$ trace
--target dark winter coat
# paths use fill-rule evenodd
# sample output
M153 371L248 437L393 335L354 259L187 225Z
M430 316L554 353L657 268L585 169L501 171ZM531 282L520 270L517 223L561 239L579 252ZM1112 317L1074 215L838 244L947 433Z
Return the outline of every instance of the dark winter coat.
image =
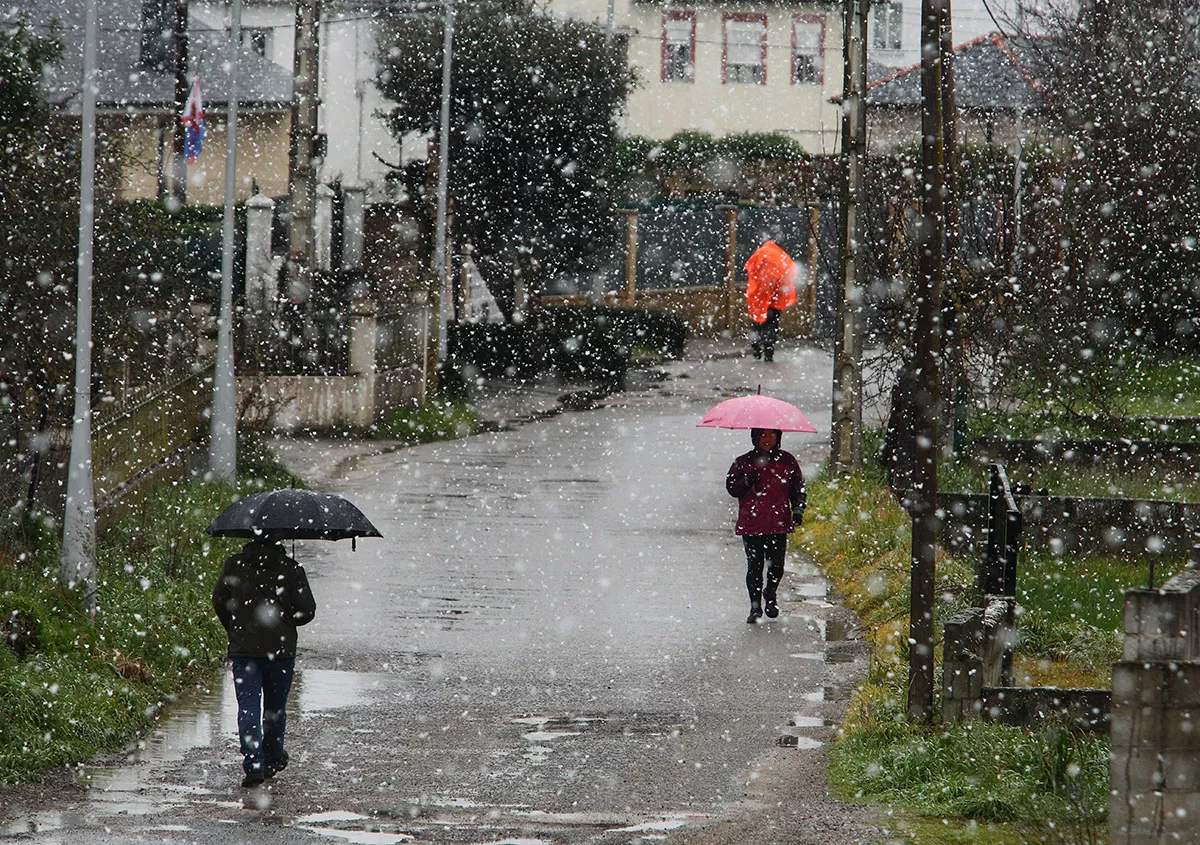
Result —
M316 605L303 568L276 543L252 540L240 552L229 557L213 591L212 602L217 615L229 636L228 656L233 657L262 657L288 659L296 657L297 627L311 622L315 615Z
M739 499L739 508L735 531L736 535L765 535L790 533L796 526L792 512L802 513L806 503L806 491L802 472L796 459L791 453L776 448L769 452L763 452L757 448L736 458L727 473L726 488L729 494Z

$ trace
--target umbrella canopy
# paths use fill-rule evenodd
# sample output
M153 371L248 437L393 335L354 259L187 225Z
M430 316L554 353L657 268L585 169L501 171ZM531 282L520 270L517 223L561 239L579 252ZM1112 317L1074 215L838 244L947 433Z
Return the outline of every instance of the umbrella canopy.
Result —
M712 408L699 423L697 427L715 427L731 429L776 429L781 431L817 433L817 429L799 409L789 403L767 396L756 394L727 400Z
M756 323L763 323L767 318L768 309L783 310L797 303L796 284L799 269L792 257L772 240L768 240L755 250L745 264L747 275L747 303L750 317Z
M383 536L356 506L338 495L297 489L284 489L248 495L232 504L218 515L205 530L209 535L227 537L262 538L275 540L316 539L336 540L359 537L379 537Z

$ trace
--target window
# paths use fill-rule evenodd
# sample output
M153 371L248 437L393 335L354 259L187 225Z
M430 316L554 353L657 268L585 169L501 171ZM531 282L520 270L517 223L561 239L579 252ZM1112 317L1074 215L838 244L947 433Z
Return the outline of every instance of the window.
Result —
M261 57L270 59L272 30L266 29L248 29L242 31L242 43L248 50Z
M730 83L766 84L766 15L750 13L732 13L725 16L724 29L723 82Z
M143 0L142 5L139 63L144 67L165 71L172 53L174 3L169 0Z
M664 14L663 25L662 68L661 77L663 82L684 82L689 83L694 81L695 12L668 11Z
M894 0L890 2L878 2L873 6L872 13L873 40L872 45L875 49L897 51L901 49L902 3Z
M810 16L796 16L793 21L792 43L793 47L792 80L793 84L823 84L823 65L824 23L821 18Z

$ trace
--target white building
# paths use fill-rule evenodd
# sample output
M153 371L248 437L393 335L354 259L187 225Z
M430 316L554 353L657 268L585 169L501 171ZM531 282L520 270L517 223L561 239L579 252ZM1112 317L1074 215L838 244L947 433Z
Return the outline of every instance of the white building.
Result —
M902 68L920 64L921 14L922 0L872 0L868 32L870 54L872 59L882 65L893 68ZM959 45L996 30L1013 34L1012 27L1021 23L1019 0L951 0L953 43Z

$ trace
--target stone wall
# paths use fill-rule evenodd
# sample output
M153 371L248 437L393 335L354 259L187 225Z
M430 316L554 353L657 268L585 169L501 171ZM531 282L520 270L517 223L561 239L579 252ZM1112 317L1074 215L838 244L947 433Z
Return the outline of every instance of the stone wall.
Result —
M1015 641L1014 614L1015 602L1011 597L989 596L986 607L973 607L960 612L945 623L943 647L943 685L942 718L944 722L976 718L983 714L984 688L1012 684L1012 653Z
M1111 843L1122 845L1200 841L1200 681L1200 635L1200 570L1188 569L1157 590L1140 589L1127 591L1125 602L1123 660L1113 666L1110 773L1112 786L1109 811Z
M1050 548L1061 554L1183 555L1189 553L1200 526L1200 505L1170 501L1017 495L1016 500L1021 511L1023 523L1022 542L1026 548ZM979 494L941 493L938 500L944 511L944 542L952 548L978 547L986 538L988 496Z

